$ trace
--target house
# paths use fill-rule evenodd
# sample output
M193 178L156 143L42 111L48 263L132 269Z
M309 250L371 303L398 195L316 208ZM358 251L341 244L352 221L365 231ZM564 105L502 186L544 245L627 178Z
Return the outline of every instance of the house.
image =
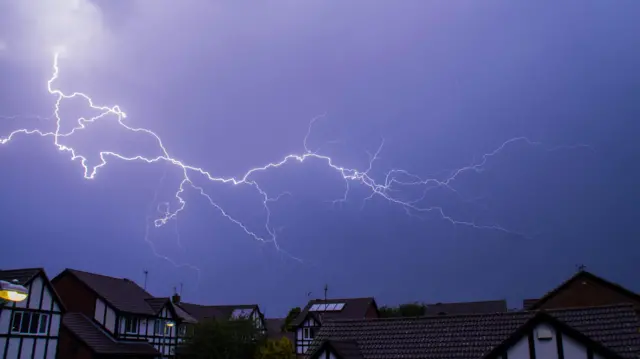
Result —
M171 298L165 297L150 299L146 301L153 307L159 309L166 306L165 311L168 307L172 309L172 313L175 319L175 326L177 331L176 344L179 345L183 342L188 335L192 334L192 328L198 321L192 316L176 304L180 302L181 295L175 293Z
M203 305L180 302L175 302L176 305L198 321L213 319L220 320L228 320L244 318L245 319L251 319L260 333L266 333L266 325L264 316L257 304L239 305Z
M266 326L264 316L258 305L254 304L248 305L202 305L182 302L179 295L172 296L172 302L174 306L178 311L183 313L191 318L185 327L188 328L191 324L208 320L223 320L246 319L251 319L256 329L262 334L266 333ZM185 348L180 347L184 337L192 334L193 332L189 330L184 332L179 336L178 341L177 353L184 357L189 357L188 353L181 351Z
M392 358L415 359L433 358L498 359L512 358L523 359L572 359L576 358L593 359L637 359L640 354L640 334L638 330L638 318L631 303L609 306L529 311L518 311L478 314L440 315L406 318L344 319L328 321L321 327L309 350L308 359L363 359Z
M636 309L640 312L640 295L618 284L608 281L589 272L584 270L580 270L576 274L542 297L538 299L527 299L523 301L523 309L548 309L578 307L597 306L624 303L631 303L635 305Z
M314 339L317 332L325 321L339 319L350 319L379 318L378 308L374 298L370 297L361 298L327 299L328 300L317 299L309 301L305 307L291 324L295 331L294 344L296 354L301 355L306 353Z
M66 269L51 281L66 306L68 311L62 322L60 351L65 359L101 358L106 357L112 358L127 357L144 358L173 357L181 336L187 323L194 321L192 317L173 304L171 298L155 298L134 282L125 278L118 278L71 269Z
M523 302L522 309L527 310L528 310L540 299L536 298L534 299L524 299Z
M486 313L507 312L507 305L506 300L493 300L491 301L459 302L451 303L444 303L426 304L425 311L425 315L459 314L475 314Z
M273 340L279 340L283 337L285 337L291 342L292 346L295 342L294 333L289 332L284 330L284 325L287 318L265 318L265 324L266 328L267 338Z
M285 323L285 318L265 318L265 325L268 338L273 339L279 339L284 335L283 327Z
M0 280L10 282L21 285L29 291L26 299L20 302L10 302L0 306L0 358L7 359L29 358L34 359L54 359L57 353L61 318L64 311L64 307L58 295L51 284L43 268L0 270Z

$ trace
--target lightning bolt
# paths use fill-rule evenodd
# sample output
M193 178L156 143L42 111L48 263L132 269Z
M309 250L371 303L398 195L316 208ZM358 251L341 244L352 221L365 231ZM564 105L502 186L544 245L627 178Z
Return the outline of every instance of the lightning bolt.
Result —
M193 189L208 201L211 206L248 236L260 242L272 242L278 250L281 250L277 242L276 230L271 227L271 213L269 205L288 193L272 197L254 180L256 174L276 169L290 163L301 163L312 160L323 162L327 168L340 174L345 183L344 196L333 203L346 202L353 184L365 186L370 192L362 204L375 197L379 197L404 209L411 215L430 212L434 212L442 219L456 226L467 226L472 228L497 231L520 236L526 236L497 225L478 224L472 221L457 220L446 213L442 207L425 205L426 195L429 191L440 188L459 195L453 184L465 173L473 172L478 173L483 171L488 161L515 143L522 143L533 146L542 146L548 151L585 147L592 148L587 145L549 147L524 137L515 137L504 142L494 150L481 156L478 162L450 171L444 179L428 178L424 179L403 169L393 169L387 172L381 181L376 181L370 173L384 146L384 139L374 154L369 154L368 168L361 170L341 166L331 157L309 149L308 142L313 126L327 114L321 115L311 120L303 142L304 152L289 154L279 160L260 167L251 168L239 177L217 177L202 168L188 164L172 156L159 136L154 132L145 128L134 127L126 123L127 115L118 105L109 107L97 105L89 95L81 92L66 93L53 86L59 76L59 53L53 56L53 75L47 82L47 91L56 98L53 115L51 119L55 120L55 130L48 132L38 129L19 129L0 139L0 144L6 144L19 135L38 135L44 137L51 137L58 150L69 154L72 161L79 160L84 170L84 179L94 179L101 168L107 165L109 160L134 161L148 163L165 163L179 169L182 177L175 193L178 206L172 210L167 203L157 207L158 213L152 222L155 227L160 227L175 219L185 208L187 203L183 196L186 189ZM91 167L87 163L87 158L72 147L66 145L60 142L98 121L114 118L118 126L134 133L141 133L153 138L159 150L159 155L152 157L140 155L128 156L112 151L99 151L100 163ZM262 236L234 217L215 201L204 188L193 183L195 178L203 178L209 182L252 187L261 199L266 215L264 227L268 236ZM83 99L91 109L98 111L99 115L89 118L79 118L74 126L67 132L61 131L63 120L60 114L60 108L63 101L75 98ZM396 193L406 187L423 188L422 195L411 200L401 199ZM156 252L148 236L148 228L144 239L151 244L155 254L178 266L183 266L174 262L169 258ZM39 119L49 119L45 117L28 116ZM14 119L19 117L15 116L4 119Z

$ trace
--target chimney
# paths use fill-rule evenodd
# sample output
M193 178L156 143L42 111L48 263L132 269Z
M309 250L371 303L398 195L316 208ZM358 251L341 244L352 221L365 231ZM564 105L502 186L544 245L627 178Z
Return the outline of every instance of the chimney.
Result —
M177 304L179 304L181 299L181 297L178 293L175 287L174 288L174 293L172 297L171 298L172 303Z
M177 294L175 294L171 297L172 303L177 304L179 304L181 299L181 296L180 295L176 293Z

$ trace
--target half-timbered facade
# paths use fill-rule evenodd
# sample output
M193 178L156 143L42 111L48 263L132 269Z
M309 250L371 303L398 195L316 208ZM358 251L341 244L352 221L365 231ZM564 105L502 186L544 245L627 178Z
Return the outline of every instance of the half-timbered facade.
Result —
M153 358L171 358L175 356L176 347L180 340L180 327L187 318L178 314L178 310L169 298L158 298L154 297L132 281L127 279L110 277L97 274L68 269L52 280L62 299L69 302L68 311L80 313L100 329L104 336L112 340L118 346L118 356L129 356L135 353L120 352L128 347L120 344L137 343L135 355ZM84 343L82 329L87 326L75 327L65 321L63 327ZM116 350L112 348L104 348L96 347L91 349L95 357L103 355L105 351ZM148 350L141 350L146 343Z
M171 301L172 307L176 315L179 319L176 326L177 334L177 343L176 352L179 346L184 342L186 338L193 334L193 330L194 326L197 322L197 319L195 318L187 312L179 305L181 297L180 295L176 293L171 297Z
M14 283L24 286L28 292L27 298L23 301L0 304L0 358L5 359L55 359L57 352L61 319L63 312L63 305L43 269L30 269L4 270L0 271L0 280Z
M379 314L377 305L374 298L369 297L367 298L349 298L345 299L311 300L291 324L295 330L294 343L295 353L300 356L307 353L317 333L325 320L334 319L351 319L378 318Z
M168 298L151 298L145 300L151 308L153 315L137 313L130 313L118 311L101 299L97 297L96 302L96 311L94 319L108 330L113 335L119 339L130 340L145 340L151 344L163 357L172 357L175 353L175 348L178 338L177 323L172 306Z
M316 315L310 313L300 326L296 330L295 338L295 342L296 354L303 354L307 352L311 345L313 341L316 334L320 328L321 324Z

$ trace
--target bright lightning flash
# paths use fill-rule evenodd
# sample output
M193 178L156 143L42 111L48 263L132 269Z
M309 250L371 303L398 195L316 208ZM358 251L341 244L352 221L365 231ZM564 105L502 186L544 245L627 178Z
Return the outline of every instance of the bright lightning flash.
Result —
M0 144L6 144L19 134L36 135L53 138L54 145L61 151L69 153L72 160L79 160L84 169L84 178L94 180L99 169L105 166L110 159L151 163L164 162L180 168L182 179L175 194L179 206L173 210L166 206L154 221L155 227L161 227L169 221L177 218L178 214L185 209L186 203L183 197L184 191L189 187L193 188L227 219L236 225L249 236L259 241L272 242L279 249L276 239L276 231L271 227L269 203L278 200L280 196L270 197L253 178L254 174L277 168L292 162L304 162L308 160L316 160L324 162L328 168L340 174L345 181L346 189L343 198L337 201L346 201L351 183L356 183L364 186L371 191L366 200L378 196L403 208L410 214L432 212L454 225L461 225L481 229L495 230L513 234L520 235L497 225L483 225L468 221L457 220L446 214L442 207L424 205L426 191L436 188L442 188L457 193L452 184L465 172L480 172L491 157L495 156L511 144L519 142L540 147L541 143L532 141L524 137L518 137L507 140L492 152L484 154L479 162L455 170L445 179L421 178L404 170L394 169L386 173L382 181L377 181L369 174L382 149L384 141L370 159L368 168L363 171L338 165L331 157L309 150L307 142L314 124L321 116L312 119L307 133L304 139L304 152L300 154L290 154L283 157L280 161L269 163L263 166L250 169L240 177L216 177L204 169L190 165L171 156L158 135L149 129L133 127L125 123L127 116L117 105L111 107L96 105L90 96L81 92L66 93L54 87L54 82L59 78L59 54L55 53L53 61L53 75L47 83L48 92L56 97L54 116L56 122L55 131L45 132L38 129L19 129L0 139ZM155 157L147 157L142 155L126 156L117 152L103 151L99 153L100 163L92 167L87 165L87 158L73 148L61 143L61 139L67 138L99 120L112 119L114 116L119 126L131 132L142 133L152 137L156 142L161 154ZM252 186L261 197L266 215L265 229L269 234L268 238L259 235L226 211L201 187L196 185L192 180L196 175L211 182ZM77 120L77 125L67 132L61 132L63 120L60 114L61 102L74 98L80 98L86 101L91 109L98 110L100 114L89 119L81 118ZM393 193L403 186L424 186L424 195L409 201L401 199ZM549 151L566 148L589 147L586 145L544 148Z

